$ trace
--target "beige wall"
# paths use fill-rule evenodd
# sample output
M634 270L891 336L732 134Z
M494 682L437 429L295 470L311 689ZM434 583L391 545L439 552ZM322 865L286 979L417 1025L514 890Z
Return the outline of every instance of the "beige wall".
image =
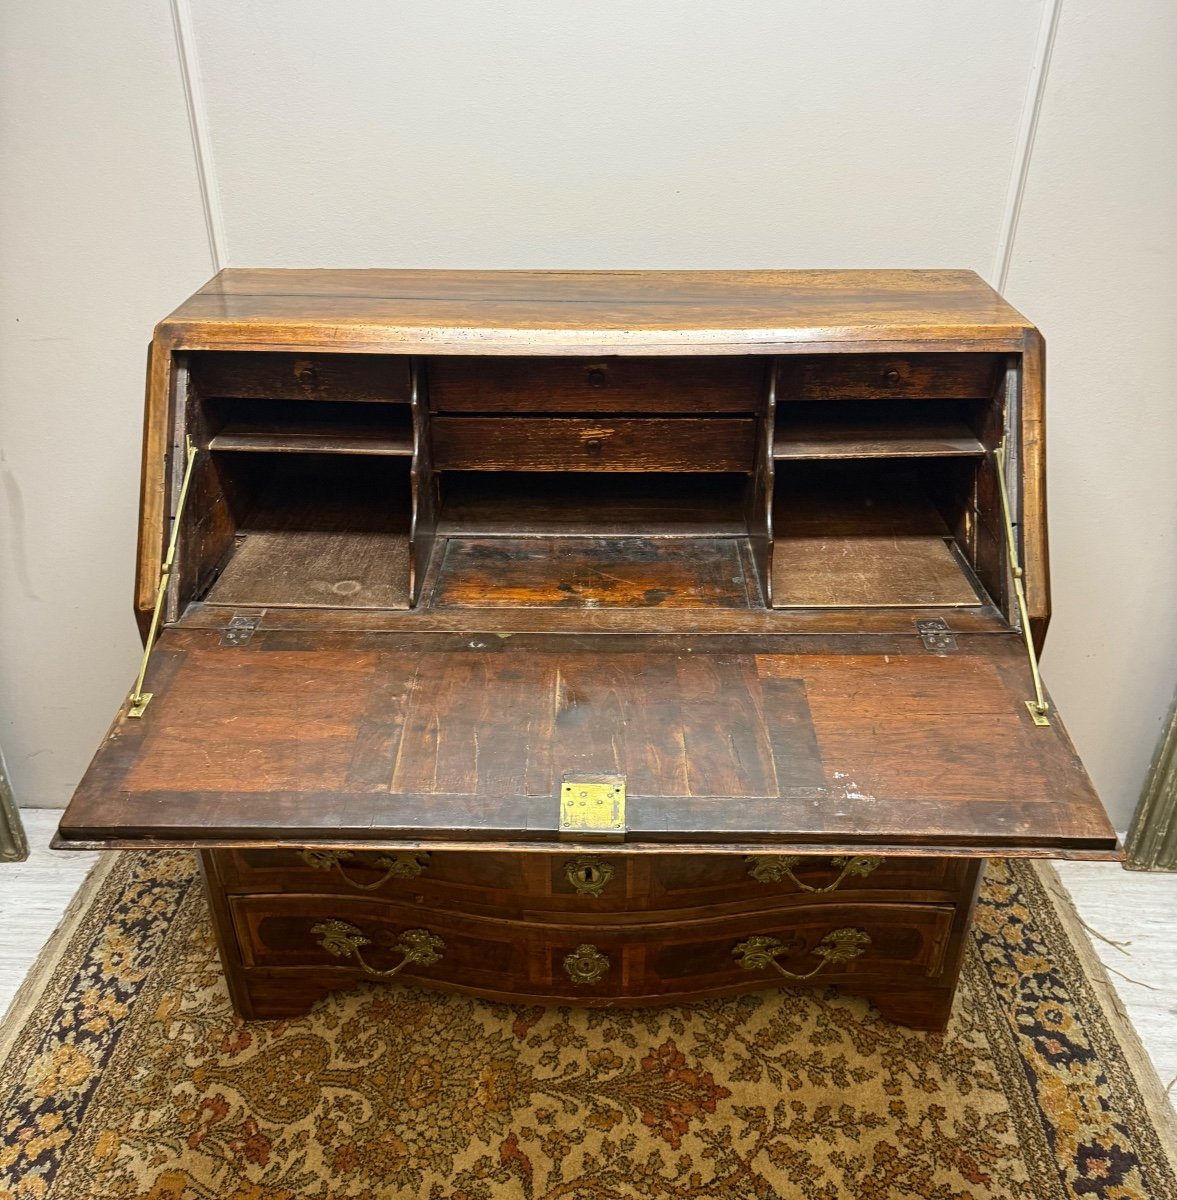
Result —
M5 489L0 566L0 739L24 803L62 804L134 673L136 640L129 607L143 347L153 322L210 274L210 242L228 265L551 266L574 267L969 266L996 283L1009 257L1008 295L1045 329L1051 353L1051 493L1057 616L1047 658L1047 675L1119 825L1126 825L1177 669L1174 530L1177 516L1174 329L1177 325L1177 146L1173 134L1177 11L1170 4L1064 0L1028 171L1022 172L1057 4L1035 0L808 3L801 0L456 2L174 0L188 61L209 202L204 210L176 38L165 5L18 0L3 7L2 312L0 316L0 461Z

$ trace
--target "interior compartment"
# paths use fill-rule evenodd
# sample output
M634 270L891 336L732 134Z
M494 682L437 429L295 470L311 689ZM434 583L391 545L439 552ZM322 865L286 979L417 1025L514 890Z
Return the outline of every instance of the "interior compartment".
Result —
M975 500L980 458L909 459L874 461L801 461L778 467L774 490L772 582L774 607L953 607L981 605L989 599L974 570L976 533Z
M180 595L212 604L239 607L314 607L374 609L409 607L409 537L411 514L410 459L399 457L351 457L333 454L214 452L201 456L202 468L192 487L204 494L204 503L189 507L181 542Z
M748 547L748 477L731 472L704 475L444 472L440 477L437 566L428 602L438 607L760 607L763 601Z
M411 412L408 405L339 401L214 398L204 402L203 411L208 447L215 451L317 452L338 454L411 456L413 449Z
M748 532L745 512L747 476L731 473L690 475L621 473L615 474L492 472L444 472L440 477L440 513L436 533L449 536L476 535L629 535L651 537L743 536Z
M778 460L975 456L986 452L982 437L988 405L980 400L860 400L856 401L809 401L777 405L772 456Z

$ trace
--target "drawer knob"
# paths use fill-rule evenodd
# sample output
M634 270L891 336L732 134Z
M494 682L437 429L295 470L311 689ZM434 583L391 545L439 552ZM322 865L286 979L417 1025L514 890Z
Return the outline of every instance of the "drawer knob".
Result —
M579 984L590 984L598 982L607 974L610 968L609 959L594 946L584 942L563 958L563 968L572 982Z
M375 891L393 878L413 878L419 875L428 867L430 856L428 852L407 851L380 855L370 860L373 866L384 868L384 873L373 882L363 883L351 877L347 872L345 863L358 857L353 851L302 850L299 855L308 866L321 870L335 870L354 889L364 891Z
M896 385L900 383L902 378L901 372L897 369L891 368L883 372L883 377L886 382L891 385Z
M604 366L595 366L586 369L586 381L591 388L598 389L604 388L607 384L608 380L607 371Z
M336 958L352 958L367 977L379 979L392 978L412 962L430 966L439 961L446 946L440 937L424 929L409 929L401 933L391 948L403 955L402 960L393 968L382 970L370 966L363 957L361 948L373 942L359 928L341 920L331 919L313 926L312 934L323 949Z
M603 445L602 439L594 437L587 439L584 443L584 448L589 457L596 458L600 458L602 453Z
M784 977L793 980L808 980L827 967L851 961L863 954L863 948L872 942L869 936L864 930L847 927L831 931L810 952L822 960L809 972L799 973L783 968L777 960L778 956L789 953L789 948L777 938L768 936L756 936L737 944L731 953L741 968L747 970L757 970L771 967Z
M315 364L309 361L300 361L295 364L293 373L296 381L303 390L308 393L317 393L320 385L318 370Z
M605 887L615 875L615 867L606 860L598 857L581 857L569 861L565 866L565 875L568 881L579 894L596 898L600 896Z
M840 868L840 872L832 882L824 886L813 886L797 878L793 870L801 861L801 855L784 856L749 856L745 858L749 875L760 883L769 884L789 880L804 892L818 894L833 892L847 878L868 876L882 864L882 857L873 855L843 856L830 858L830 866Z

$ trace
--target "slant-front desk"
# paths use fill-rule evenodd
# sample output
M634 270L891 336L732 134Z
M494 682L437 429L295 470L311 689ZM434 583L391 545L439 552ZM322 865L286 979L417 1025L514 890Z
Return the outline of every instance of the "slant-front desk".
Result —
M1038 332L974 275L964 271L652 273L226 270L158 326L150 355L136 605L148 647L144 668L60 824L59 846L192 847L199 852L231 996L246 1018L295 1015L332 990L391 979L503 1000L600 1005L657 1003L775 987L839 985L905 1024L937 1030L947 1021L985 855L1114 857L1117 842L1035 666L1049 616L1043 445L1043 346Z

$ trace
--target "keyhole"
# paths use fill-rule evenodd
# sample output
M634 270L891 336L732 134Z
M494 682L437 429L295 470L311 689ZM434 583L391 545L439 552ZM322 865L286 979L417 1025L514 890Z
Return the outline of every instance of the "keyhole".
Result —
M598 874L595 868L591 866L584 866L581 871L581 881L589 884L597 882L598 878Z

